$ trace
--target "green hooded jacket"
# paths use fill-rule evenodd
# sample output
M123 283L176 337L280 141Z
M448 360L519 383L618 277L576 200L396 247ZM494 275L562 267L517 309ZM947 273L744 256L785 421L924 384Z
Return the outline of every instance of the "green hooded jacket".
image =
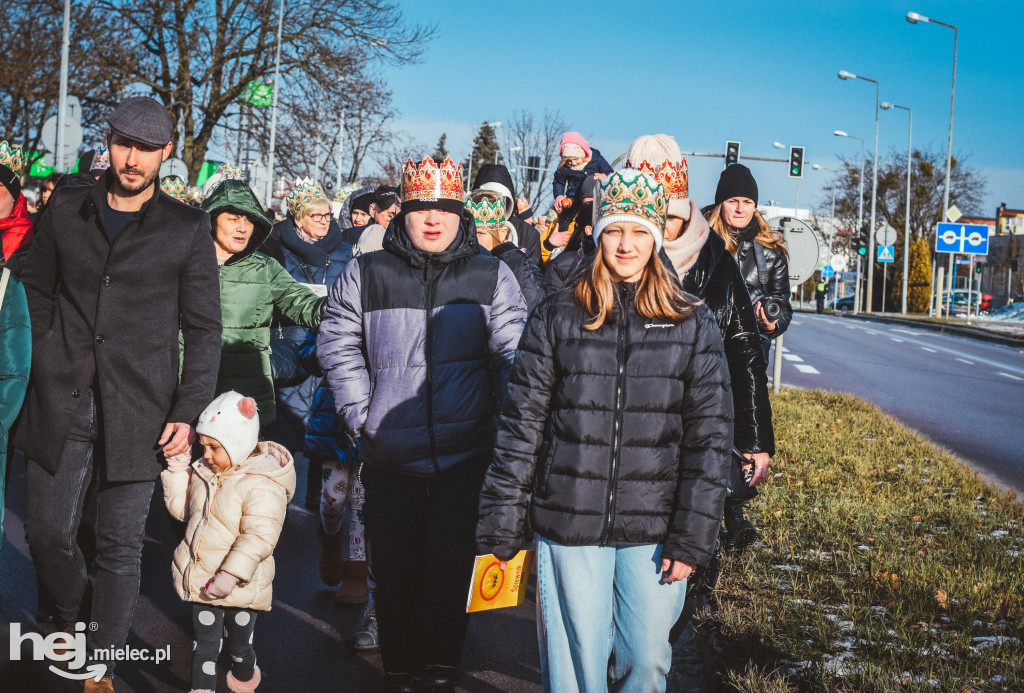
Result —
M210 214L214 235L216 231L216 216L224 211L245 214L255 227L246 249L230 257L220 268L220 280L223 332L221 358L216 391L218 395L231 390L253 397L257 401L261 427L271 423L276 417L274 389L270 359L270 330L275 308L297 325L308 328L318 328L326 300L295 280L276 260L256 251L271 233L272 222L247 184L237 180L224 180L203 203L203 209Z

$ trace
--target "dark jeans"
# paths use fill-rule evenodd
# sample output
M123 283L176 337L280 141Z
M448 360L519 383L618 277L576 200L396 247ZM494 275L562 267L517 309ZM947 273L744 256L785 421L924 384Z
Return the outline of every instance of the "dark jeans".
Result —
M192 617L194 644L191 683L193 689L217 690L216 664L222 645L222 633L226 636L231 662L231 672L240 681L249 681L254 677L256 658L252 642L257 612L247 609L213 606L206 604L193 604Z
M92 598L89 620L97 624L97 630L87 629L87 646L90 653L96 648L122 648L125 644L139 591L144 530L155 482L109 483L103 479L104 462L99 411L92 391L87 391L72 423L57 472L52 475L32 459L27 462L28 493L26 519L26 533L39 581L52 598L58 620L74 625L82 611L82 601L86 590L89 568L77 541L86 494L96 475L95 494L96 513L94 575L92 579ZM112 675L114 660L102 660L107 666L107 676Z
M465 462L431 479L404 476L364 464L361 473L366 496L364 508L368 546L372 547L371 560L376 583L375 599L384 671L391 673L416 673L423 665L459 666L468 620L466 602L475 555L475 537L480 492L489 459Z

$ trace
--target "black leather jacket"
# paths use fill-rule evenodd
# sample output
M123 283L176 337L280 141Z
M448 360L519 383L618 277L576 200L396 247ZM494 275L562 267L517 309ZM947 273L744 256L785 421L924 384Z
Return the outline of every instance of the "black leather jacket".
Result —
M684 290L703 299L711 310L721 331L732 384L735 427L734 441L737 448L744 452L765 452L774 455L775 449L771 406L768 393L765 358L761 346L757 323L743 280L736 262L726 250L724 241L712 230L694 263L686 272L682 281Z
M760 280L755 251L753 246L756 241L741 241L735 257L749 292L751 302L755 303L764 295L776 297L783 302L783 310L777 322L776 328L771 331L764 330L763 325L759 325L763 338L775 339L784 333L791 322L793 311L790 301L790 289L788 260L785 254L761 245L764 257L768 280L763 284Z

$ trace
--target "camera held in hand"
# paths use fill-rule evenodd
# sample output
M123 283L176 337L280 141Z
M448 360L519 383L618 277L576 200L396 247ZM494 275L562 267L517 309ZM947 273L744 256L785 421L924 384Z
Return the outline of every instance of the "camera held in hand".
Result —
M770 322L775 322L781 317L784 309L784 303L782 299L772 296L762 296L759 301L766 319Z

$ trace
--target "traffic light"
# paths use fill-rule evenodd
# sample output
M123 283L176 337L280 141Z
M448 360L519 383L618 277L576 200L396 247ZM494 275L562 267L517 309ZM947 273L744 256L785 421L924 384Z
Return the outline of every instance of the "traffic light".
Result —
M791 146L789 157L789 177L794 178L802 178L803 174L804 158L804 147L800 146Z
M741 143L738 141L727 141L726 145L725 162L725 167L739 162Z
M526 180L529 182L539 182L540 156L529 156L528 161L527 176Z
M863 257L867 255L868 251L868 232L866 224L851 240L851 247L853 252L859 257Z

